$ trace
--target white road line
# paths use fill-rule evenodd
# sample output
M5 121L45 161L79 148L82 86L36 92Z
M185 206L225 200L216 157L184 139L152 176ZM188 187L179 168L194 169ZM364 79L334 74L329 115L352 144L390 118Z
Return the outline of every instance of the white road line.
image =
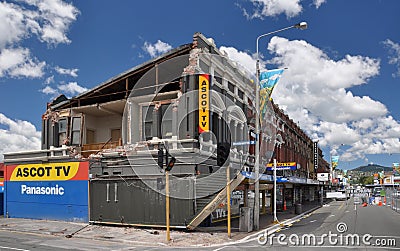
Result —
M229 246L224 246L217 249L212 250L214 251L218 251L223 249Z
M25 251L29 251L31 250L21 249L17 248L9 247L0 246L0 250L5 249L10 250Z

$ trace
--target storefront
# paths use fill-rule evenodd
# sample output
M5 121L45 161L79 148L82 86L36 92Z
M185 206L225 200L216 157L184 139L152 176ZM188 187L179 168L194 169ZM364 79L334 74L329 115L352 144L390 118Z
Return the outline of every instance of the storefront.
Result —
M88 169L89 167L88 162L63 162L59 163L26 164L10 165L6 165L5 170L4 195L4 217L58 220L82 222L88 222Z

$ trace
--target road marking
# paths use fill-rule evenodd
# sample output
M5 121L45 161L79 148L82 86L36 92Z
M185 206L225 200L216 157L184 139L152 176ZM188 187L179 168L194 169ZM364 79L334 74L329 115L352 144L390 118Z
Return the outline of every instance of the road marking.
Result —
M22 251L28 251L30 250L16 248L10 247L8 247L0 246L1 251L3 249L13 250Z
M338 209L339 211L344 205L344 203L342 203Z
M224 246L217 249L214 249L214 251L218 251L223 249L227 247L228 246Z
M310 223L316 222L318 220L311 220Z
M336 215L333 214L328 217L334 217Z

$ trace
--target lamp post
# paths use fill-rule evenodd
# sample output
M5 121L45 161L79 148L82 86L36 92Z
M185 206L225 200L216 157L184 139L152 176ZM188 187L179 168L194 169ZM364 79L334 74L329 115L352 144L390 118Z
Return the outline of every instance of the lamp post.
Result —
M254 201L255 199L254 210L254 230L259 230L259 156L260 136L259 138L260 130L260 99L259 94L260 96L259 81L260 72L259 61L259 40L263 37L277 33L289 29L294 28L303 29L301 30L307 29L307 22L300 22L300 23L284 28L271 32L263 34L257 37L256 42L256 80L255 91L256 95L255 96L256 116L255 131L256 135L255 154L255 194Z

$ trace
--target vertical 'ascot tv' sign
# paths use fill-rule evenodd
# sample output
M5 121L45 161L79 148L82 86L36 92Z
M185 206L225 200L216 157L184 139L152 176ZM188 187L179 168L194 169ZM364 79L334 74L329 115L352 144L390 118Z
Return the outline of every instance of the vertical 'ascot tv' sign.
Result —
M210 106L209 101L209 93L210 79L210 75L206 74L202 74L200 75L199 76L199 97L198 101L199 113L199 133L208 132L209 130L209 110Z

